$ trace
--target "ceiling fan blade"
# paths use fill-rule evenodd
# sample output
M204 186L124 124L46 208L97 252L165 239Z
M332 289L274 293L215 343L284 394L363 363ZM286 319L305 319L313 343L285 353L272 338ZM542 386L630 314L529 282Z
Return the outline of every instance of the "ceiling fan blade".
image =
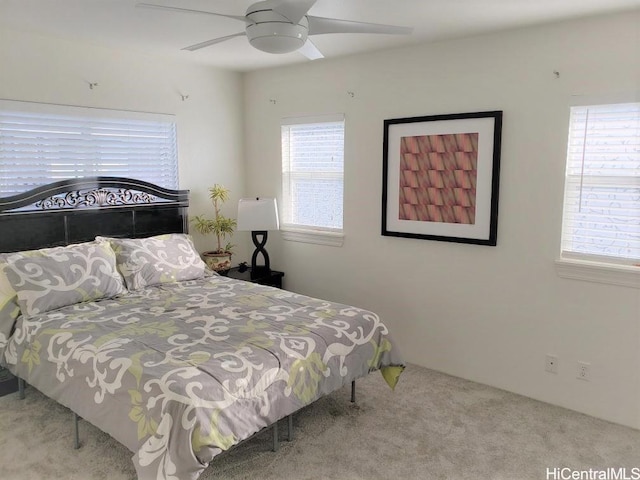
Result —
M142 8L155 9L172 11L176 11L186 13L204 14L224 17L233 19L248 23L246 17L242 16L229 15L197 10L188 9L161 5L145 3L136 3L135 7Z
M317 59L324 58L324 56L313 43L308 37L305 43L300 49L296 50L306 57L311 60L315 60Z
M364 33L387 34L409 34L413 32L413 27L404 27L369 23L311 16L307 16L309 23L309 35L332 33Z
M186 47L182 48L182 50L194 51L219 43L223 42L232 38L241 36L245 36L247 34L244 32L238 33L210 40L193 45Z
M290 21L296 26L300 21L303 18L316 2L318 0L281 0L272 7L272 10Z

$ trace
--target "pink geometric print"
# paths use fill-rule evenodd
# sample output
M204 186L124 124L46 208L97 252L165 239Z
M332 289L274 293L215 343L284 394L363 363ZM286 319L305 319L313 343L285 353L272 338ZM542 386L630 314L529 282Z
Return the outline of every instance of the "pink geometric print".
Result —
M465 224L475 224L478 132L455 134L401 137L399 206L399 220L405 220Z

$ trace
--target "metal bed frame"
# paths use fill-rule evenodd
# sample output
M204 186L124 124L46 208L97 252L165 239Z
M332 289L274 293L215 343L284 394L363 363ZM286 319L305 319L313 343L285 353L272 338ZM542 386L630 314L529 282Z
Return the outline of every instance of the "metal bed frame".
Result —
M79 428L79 420L82 418L73 411L74 431L74 449L80 449ZM271 426L265 428L272 428L273 432L272 442L273 442L272 450L275 452L279 449L279 443L278 422L274 422ZM293 440L293 414L287 416L287 441L289 442ZM18 378L19 396L20 400L25 398L25 382L22 378ZM351 384L351 402L355 404L356 398L356 382L354 379ZM235 448L250 440L263 431L262 430L233 446L232 448Z
M0 231L10 231L11 235L0 236L0 252L11 252L66 245L93 240L98 235L117 237L137 238L169 233L188 233L188 219L189 191L167 189L143 181L119 177L86 177L55 182L12 197L0 198ZM80 449L79 426L80 416L73 411L74 449ZM279 450L278 420L264 429L272 428L272 451ZM293 413L287 417L287 441L293 441ZM19 399L24 399L26 382L18 376ZM356 401L355 379L351 384L351 403ZM263 429L233 447L241 445L263 431Z

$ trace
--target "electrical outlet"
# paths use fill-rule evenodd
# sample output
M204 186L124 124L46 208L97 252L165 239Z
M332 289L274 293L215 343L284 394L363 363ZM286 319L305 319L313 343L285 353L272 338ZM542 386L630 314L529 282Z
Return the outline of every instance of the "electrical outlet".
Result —
M586 381L590 381L590 363L579 361L578 363L577 374L577 378Z
M545 358L546 362L545 363L545 369L547 372L557 374L558 372L558 359L557 355L547 354Z

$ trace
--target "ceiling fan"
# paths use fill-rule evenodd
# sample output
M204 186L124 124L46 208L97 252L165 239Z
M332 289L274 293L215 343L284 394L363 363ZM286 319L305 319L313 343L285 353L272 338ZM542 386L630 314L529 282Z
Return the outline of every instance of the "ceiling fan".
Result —
M403 27L312 16L307 14L317 0L265 0L252 4L246 11L245 16L239 16L146 3L136 3L137 7L158 9L172 11L220 16L244 22L246 31L209 40L183 48L183 50L195 51L236 37L246 36L254 48L269 53L279 54L297 51L312 60L324 57L307 36L312 35L338 33L409 34L414 30L409 27Z

